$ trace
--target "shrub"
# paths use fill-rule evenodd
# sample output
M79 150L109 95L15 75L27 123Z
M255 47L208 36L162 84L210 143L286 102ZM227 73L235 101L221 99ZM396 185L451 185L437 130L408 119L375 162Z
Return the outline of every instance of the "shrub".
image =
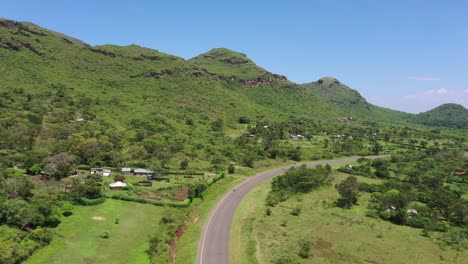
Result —
M43 228L39 227L37 228L31 232L31 239L38 242L43 245L47 245L48 244L52 241L53 237L53 231L47 228Z
M239 124L246 124L250 123L250 119L248 117L244 116L240 116L238 120Z
M108 239L109 237L109 232L107 231L105 231L99 236L104 239Z
M62 215L66 217L71 216L73 213L73 205L71 203L67 202L65 202L62 206Z
M116 182L118 181L125 182L125 176L123 175L118 175L120 174L114 176L114 181Z
M83 197L82 196L79 200L78 198L78 203L85 206L91 206L100 204L105 202L105 197L103 197L95 199L91 199Z
M311 245L310 241L304 240L300 240L299 243L300 249L298 255L302 258L308 258L312 255L311 252Z
M299 205L292 209L291 213L290 211L290 214L295 216L299 216L302 210L302 207Z
M231 174L235 173L235 166L231 163L228 167L228 173Z

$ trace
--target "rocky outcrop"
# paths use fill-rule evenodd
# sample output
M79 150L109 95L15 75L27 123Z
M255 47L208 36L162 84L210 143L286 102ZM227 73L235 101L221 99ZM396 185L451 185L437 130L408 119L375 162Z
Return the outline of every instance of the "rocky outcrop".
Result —
M249 62L249 60L238 57L230 57L232 58L223 59L219 61L233 65L238 65L245 64Z
M143 73L130 76L130 78L138 78L142 77L147 78L153 78L157 79L163 76L170 76L174 75L174 72L171 70L164 70L160 72L155 72L157 71L150 70L150 71Z
M154 61L158 61L162 59L162 57L155 55L157 56L154 56L142 54L141 57L148 60Z
M324 86L328 88L332 87L332 86L337 84L341 84L338 80L332 77L325 77L320 79L316 82L320 85Z
M273 82L273 78L265 76L264 76L251 80L247 80L243 81L243 85L253 87L264 85L269 83Z
M114 58L117 57L115 53L109 51L93 48L90 47L89 50L96 53L104 55L110 57Z
M16 26L20 23L10 20L0 20L0 27L7 28L13 28L18 27Z
M255 79L242 81L243 85L253 87L259 86L275 82L277 83L281 83L289 87L286 88L292 89L296 89L297 87L293 85L288 85L290 84L285 76L276 74L274 74L271 76L265 75Z
M45 54L38 49L38 48L31 44L27 42L23 42L18 40L14 38L8 39L4 39L0 38L0 47L16 51L21 51L19 50L25 49L30 51L36 54L41 56Z

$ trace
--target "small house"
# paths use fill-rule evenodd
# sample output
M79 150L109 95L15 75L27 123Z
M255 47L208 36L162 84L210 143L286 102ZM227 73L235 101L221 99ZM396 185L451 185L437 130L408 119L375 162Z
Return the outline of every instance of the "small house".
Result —
M112 171L108 169L104 169L102 172L102 176L108 177L108 175L109 177Z
M90 171L91 174L102 174L103 170L102 168L91 168Z
M131 174L132 169L130 168L122 168L121 171L122 174Z
M388 213L392 212L396 210L396 207L394 205L390 205L388 206L387 207L386 212L388 212Z
M409 215L413 215L418 214L417 210L415 209L410 208L412 209L407 209L407 214Z
M79 174L79 170L75 168L74 168L70 169L71 176L72 175L78 175Z
M147 176L147 177L151 175L152 176L154 176L154 171L144 169L138 168L140 169L135 169L134 171L134 175L137 176Z
M123 182L119 181L112 183L109 184L109 188L112 190L122 190L125 186L126 188L127 184Z

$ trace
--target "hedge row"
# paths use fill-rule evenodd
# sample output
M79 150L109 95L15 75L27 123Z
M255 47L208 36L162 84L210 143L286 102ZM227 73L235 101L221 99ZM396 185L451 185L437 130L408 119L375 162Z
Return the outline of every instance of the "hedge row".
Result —
M81 205L87 206L91 206L101 204L105 202L105 197L101 197L96 199L90 199L83 197L79 199L78 198L78 203Z
M221 179L225 177L225 174L223 173L220 174L212 178L207 181L207 185L210 186L214 183Z
M114 194L115 195L107 196L107 197L112 199L119 200L135 202L145 204L150 204L158 206L162 206L181 207L186 207L190 204L190 200L186 198L183 202L163 201L154 201L141 198L131 197L122 195Z

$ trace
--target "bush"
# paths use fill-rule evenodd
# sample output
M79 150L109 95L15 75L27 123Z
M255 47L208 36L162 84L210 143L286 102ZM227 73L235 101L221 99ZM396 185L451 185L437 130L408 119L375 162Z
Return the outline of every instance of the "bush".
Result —
M144 181L140 181L133 184L134 186L138 186L151 187L153 183L151 181L147 180L142 180Z
M298 205L299 206L297 206L291 210L293 211L290 212L290 214L295 216L299 216L302 210L302 207Z
M109 232L107 231L105 231L99 236L104 239L108 239L109 237Z
M308 258L312 255L311 252L311 245L310 241L305 240L301 240L299 243L300 249L298 255L302 258Z
M79 200L78 198L78 203L81 205L87 206L91 206L101 204L105 202L105 197L101 197L96 199L91 199L83 197L82 196Z
M231 174L235 173L235 166L231 163L228 167L228 173Z
M52 241L53 237L53 231L47 228L43 228L39 227L37 228L31 232L31 239L32 239L37 242L38 242L43 245L47 245L48 244Z
M116 175L113 177L115 182L119 181L124 182L125 182L125 176L123 175L118 175L120 174Z
M239 124L246 124L250 123L250 119L248 117L244 116L240 116L238 120Z
M80 170L88 170L88 172L91 168L91 166L87 165L79 164L81 165L77 165L76 168Z
M62 215L66 217L71 216L73 213L73 205L71 203L67 202L65 202L62 206Z

